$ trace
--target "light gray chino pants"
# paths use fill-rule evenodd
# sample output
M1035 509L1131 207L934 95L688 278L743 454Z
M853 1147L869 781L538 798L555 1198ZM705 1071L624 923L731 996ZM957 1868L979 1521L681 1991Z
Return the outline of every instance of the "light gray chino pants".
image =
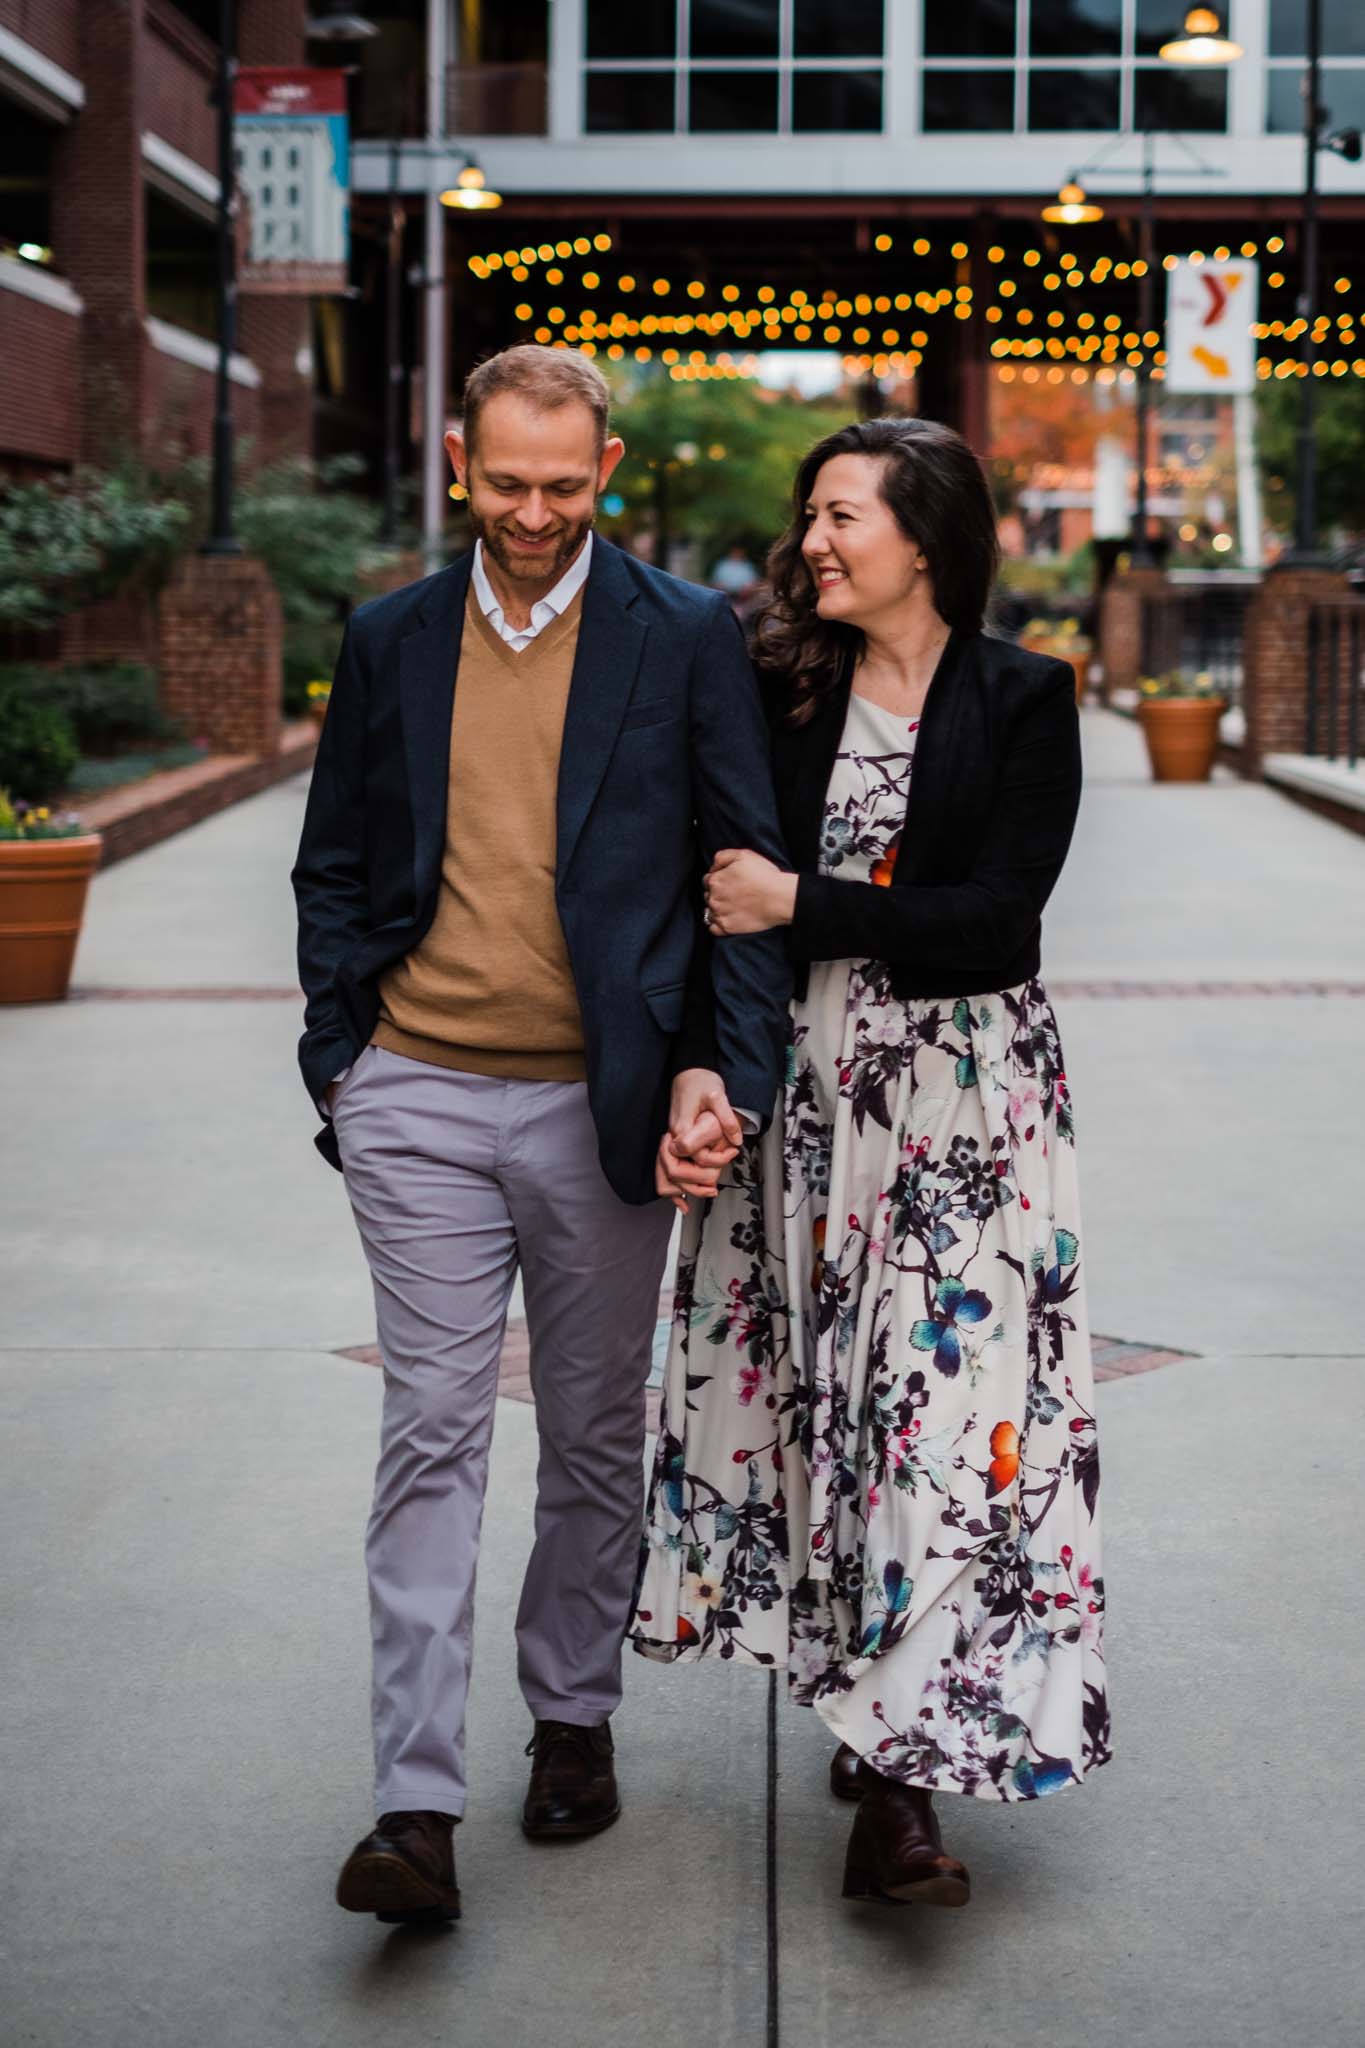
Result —
M585 1084L499 1080L453 1072L370 1046L343 1080L332 1109L348 1192L373 1280L384 1383L381 1445L366 1543L372 1626L376 1813L420 1808L460 1814L465 1806L464 1729L478 1548L503 1331L516 1268L522 1269L539 1440L535 1536L516 1621L519 1683L531 1716L591 1726L605 1722L620 1701L622 1640L638 1561L644 1486L645 1387L673 1211L663 1200L639 1207L620 1201L603 1177Z

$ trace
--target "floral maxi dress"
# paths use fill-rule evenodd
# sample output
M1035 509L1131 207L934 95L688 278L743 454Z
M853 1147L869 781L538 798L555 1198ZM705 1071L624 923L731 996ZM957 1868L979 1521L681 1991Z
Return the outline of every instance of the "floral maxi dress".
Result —
M815 962L805 999L793 1002L784 1097L760 1147L748 1147L685 1226L632 1639L641 1652L670 1660L714 1655L787 1668L791 1693L880 1771L927 1789L1022 1801L1065 1787L1109 1758L1097 1500L1099 1475L1070 1104L1055 1021L1041 982L963 999L897 1001L880 962ZM889 883L905 814L917 727L854 694L827 794L820 869L851 880Z

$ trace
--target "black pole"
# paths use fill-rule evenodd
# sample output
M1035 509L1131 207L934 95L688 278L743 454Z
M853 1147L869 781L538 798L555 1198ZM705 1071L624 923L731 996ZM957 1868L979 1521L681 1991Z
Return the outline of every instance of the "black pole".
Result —
M219 198L217 224L218 283L217 288L218 354L212 440L212 485L210 529L203 552L217 554L240 553L240 543L233 534L233 425L231 409L230 363L236 340L237 287L235 261L234 209L235 171L233 113L235 28L233 0L219 0L219 57L217 85Z
M1155 259L1153 137L1149 130L1143 136L1143 176L1140 221L1140 254L1142 269L1139 278L1138 313L1140 360L1137 366L1135 506L1130 548L1132 566L1150 569L1156 560L1148 535L1148 488L1147 484L1150 408L1151 363L1146 338L1152 327Z
M1320 126L1319 91L1321 28L1321 0L1308 0L1307 63L1304 81L1305 174L1303 200L1299 317L1304 324L1301 353L1303 368L1297 452L1296 533L1294 555L1297 562L1310 563L1316 558L1317 518L1317 459L1315 435L1315 345L1313 333L1319 286L1317 158Z
M403 370L401 354L401 291L405 213L399 197L399 145L393 141L389 152L389 197L385 313L385 366L383 472L383 515L379 538L389 546L397 542L399 522L399 451L400 401Z

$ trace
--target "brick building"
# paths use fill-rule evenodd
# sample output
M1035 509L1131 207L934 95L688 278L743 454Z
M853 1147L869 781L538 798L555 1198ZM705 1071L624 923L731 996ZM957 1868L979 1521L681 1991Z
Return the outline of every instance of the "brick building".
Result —
M158 456L204 452L209 444L216 353L214 212L217 205L214 0L0 0L0 474L45 476L131 449ZM313 386L309 304L302 298L243 298L231 378L238 431L271 455L310 446ZM302 62L306 8L300 0L239 0L238 50L243 64Z

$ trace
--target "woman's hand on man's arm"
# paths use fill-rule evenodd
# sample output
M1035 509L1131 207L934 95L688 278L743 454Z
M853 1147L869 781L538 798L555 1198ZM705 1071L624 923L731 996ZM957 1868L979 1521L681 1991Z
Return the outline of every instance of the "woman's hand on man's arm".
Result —
M798 877L751 849L724 849L718 852L704 883L708 928L718 937L737 936L765 931L791 922L795 908Z

